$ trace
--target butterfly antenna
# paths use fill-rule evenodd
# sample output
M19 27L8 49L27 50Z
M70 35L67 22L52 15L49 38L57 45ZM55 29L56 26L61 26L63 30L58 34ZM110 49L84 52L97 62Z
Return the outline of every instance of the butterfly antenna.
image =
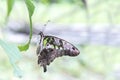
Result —
M46 27L50 21L49 19L47 22L47 23L44 24L43 26L44 26L42 30L43 34L45 30L46 28Z
M44 37L44 32L46 28L46 27L50 21L49 19L47 22L47 23L44 24L43 26L44 26L40 32L39 31L39 35L43 35Z

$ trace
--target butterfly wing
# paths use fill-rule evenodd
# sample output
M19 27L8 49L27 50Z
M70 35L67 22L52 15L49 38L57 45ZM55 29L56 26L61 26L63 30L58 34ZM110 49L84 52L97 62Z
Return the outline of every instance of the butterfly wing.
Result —
M79 55L80 52L79 51L74 45L67 41L66 41L63 39L53 36L45 36L45 37L43 41L45 42L44 45L45 48L50 48L57 49L62 51L63 49L64 53L63 55L75 56Z
M41 46L41 45L37 48L38 60L38 65L39 63L42 67L43 65L44 71L45 73L47 71L46 66L47 65L49 65L55 58L60 57L64 55L72 56L76 56L79 55L80 52L79 51L74 45L60 38L53 36L44 36L43 39L43 41L39 43L43 45ZM40 50L41 48L42 47L42 50Z

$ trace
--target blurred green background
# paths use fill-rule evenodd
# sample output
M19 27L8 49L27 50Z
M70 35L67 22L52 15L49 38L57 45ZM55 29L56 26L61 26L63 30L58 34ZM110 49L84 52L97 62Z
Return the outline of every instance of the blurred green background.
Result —
M13 68L8 57L8 56L2 47L0 47L0 80L55 80L120 80L120 49L119 51L120 45L120 9L119 11L120 5L120 0L87 0L84 2L85 0L33 0L33 4L35 5L35 9L34 13L32 17L33 25L33 36L32 41L30 47L27 51L21 52L22 57L17 64L20 67L21 71L14 72ZM0 39L7 41L10 43L18 45L25 43L28 40L29 36L29 20L27 8L25 4L24 0L15 0L15 2L13 8L7 21L6 22L7 8L7 0L0 0ZM74 44L80 51L80 55L76 57L72 57L66 56L55 59L48 67L48 71L45 73L43 72L43 68L38 66L37 63L37 59L36 50L37 46L36 43L38 42L36 38L38 36L35 34L39 33L40 30L47 34L57 36L70 42ZM17 74L22 73L22 78L16 77L16 72ZM49 19L50 21L45 28L44 25Z

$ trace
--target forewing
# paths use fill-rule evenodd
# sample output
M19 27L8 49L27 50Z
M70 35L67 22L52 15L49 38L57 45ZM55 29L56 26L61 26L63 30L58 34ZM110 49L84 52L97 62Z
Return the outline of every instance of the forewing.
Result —
M63 40L63 39L53 36L45 36L44 41L46 41L46 44L44 44L45 48L51 48L60 50L65 53L62 55L66 54L64 55L75 56L79 55L80 52L79 51L75 46L67 41Z

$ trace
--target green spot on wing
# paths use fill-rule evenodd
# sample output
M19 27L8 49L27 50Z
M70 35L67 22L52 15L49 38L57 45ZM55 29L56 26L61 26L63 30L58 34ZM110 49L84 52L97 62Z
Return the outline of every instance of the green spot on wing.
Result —
M46 46L48 38L45 38L43 41L43 45Z

